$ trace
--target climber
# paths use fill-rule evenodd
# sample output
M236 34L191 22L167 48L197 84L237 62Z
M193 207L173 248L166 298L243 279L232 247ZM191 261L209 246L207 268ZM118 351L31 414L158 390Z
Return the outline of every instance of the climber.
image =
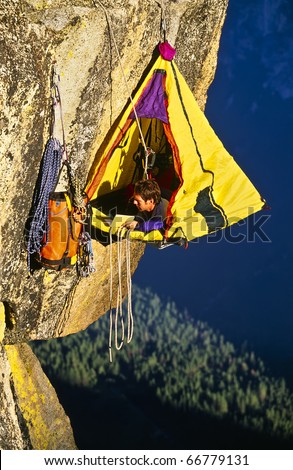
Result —
M149 232L153 230L159 230L163 227L166 214L166 202L161 196L161 191L155 180L151 179L141 180L135 183L133 196L129 199L129 206L134 205L138 210L134 220L130 222L126 222L124 225L127 229L138 230L144 232Z

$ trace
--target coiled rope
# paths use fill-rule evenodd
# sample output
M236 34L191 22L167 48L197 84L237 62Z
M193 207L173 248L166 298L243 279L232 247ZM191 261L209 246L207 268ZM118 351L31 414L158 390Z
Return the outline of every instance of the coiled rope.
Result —
M51 137L48 141L45 148L41 165L41 179L36 189L33 200L33 213L29 231L27 244L28 258L28 268L30 271L30 261L31 255L40 251L44 237L47 239L49 231L48 216L48 206L50 194L56 186L58 181L59 173L63 156L63 148L58 139Z

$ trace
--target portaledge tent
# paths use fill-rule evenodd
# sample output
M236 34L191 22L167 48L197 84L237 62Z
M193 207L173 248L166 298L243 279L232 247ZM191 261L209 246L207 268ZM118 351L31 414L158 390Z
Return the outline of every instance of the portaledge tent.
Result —
M213 130L173 60L166 60L160 54L147 72L120 118L110 130L107 139L98 151L85 191L93 205L92 226L102 232L109 233L109 225L103 222L107 212L100 201L104 201L110 194L112 199L117 195L117 206L122 201L121 194L128 194L129 186L143 177L143 162L141 158L141 138L137 122L137 117L146 144L156 155L153 167L150 171L152 177L156 179L163 192L169 194L169 198L164 230L145 233L135 230L130 233L130 238L150 242L166 240L171 242L181 238L188 241L234 224L263 208L265 202L254 186L225 148ZM161 52L168 43L159 45ZM137 116L133 112L134 104Z

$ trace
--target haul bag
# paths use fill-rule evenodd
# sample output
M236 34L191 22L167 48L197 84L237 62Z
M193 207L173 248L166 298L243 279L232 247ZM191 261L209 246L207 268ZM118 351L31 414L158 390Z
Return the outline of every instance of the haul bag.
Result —
M55 192L50 194L48 209L48 228L47 233L44 237L43 241L43 245L40 251L40 257L39 262L45 266L58 270L72 266L77 262L78 242L83 226L83 221L84 215L71 205L70 192Z

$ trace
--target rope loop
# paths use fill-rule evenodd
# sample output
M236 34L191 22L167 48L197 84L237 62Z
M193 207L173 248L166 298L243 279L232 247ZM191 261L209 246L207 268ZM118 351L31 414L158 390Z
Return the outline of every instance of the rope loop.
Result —
M109 237L110 248L109 251L110 273L110 286L109 299L110 303L109 308L110 323L109 328L109 340L108 344L109 350L109 361L113 362L112 349L112 344L113 328L114 330L114 343L117 351L121 350L124 344L125 334L125 329L123 309L122 282L122 265L124 257L123 248L123 242L125 227L118 228L117 237L117 268L118 274L117 297L115 312L115 316L114 318L113 295L113 241L112 228L110 228ZM130 343L133 337L134 325L132 307L132 291L131 268L131 263L130 236L131 230L127 230L126 237L125 253L126 269L127 295L127 338L125 342ZM118 338L118 333L120 329L120 338Z

